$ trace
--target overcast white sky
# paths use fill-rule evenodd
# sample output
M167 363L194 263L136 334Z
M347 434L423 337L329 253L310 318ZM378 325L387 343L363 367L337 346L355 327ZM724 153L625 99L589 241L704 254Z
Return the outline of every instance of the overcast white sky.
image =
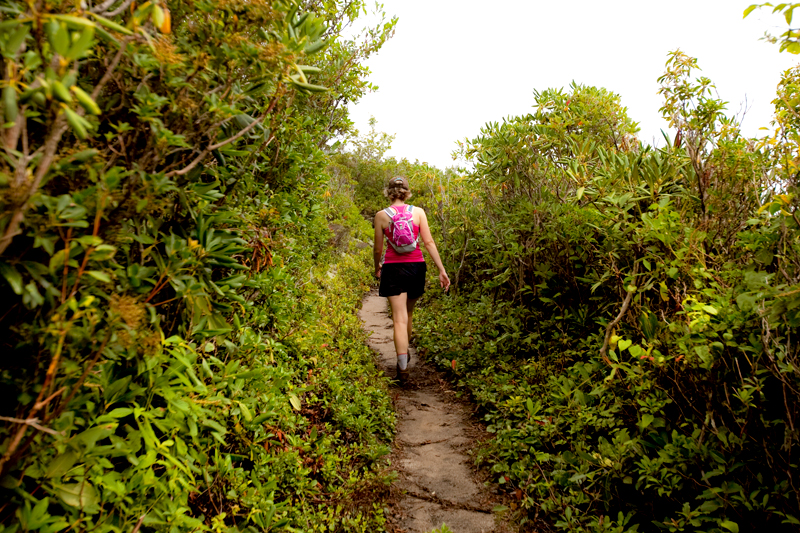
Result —
M749 110L742 125L746 134L754 136L770 122L772 101L781 71L797 64L799 56L778 53L777 46L758 40L767 30L777 35L785 30L784 19L761 9L743 20L742 13L751 0L673 0L665 3L648 0L548 0L384 0L386 14L399 16L396 33L368 63L372 71L370 80L381 88L351 107L351 116L361 131L368 131L370 115L378 120L377 130L397 135L389 155L424 161L443 168L454 164L451 156L456 140L475 136L486 122L528 113L533 103L532 90L568 86L571 81L604 87L619 94L631 117L641 124L640 139L659 142L666 123L660 116L657 78L662 74L668 52L677 48L698 59L703 74L713 80L732 114L740 112L746 99Z

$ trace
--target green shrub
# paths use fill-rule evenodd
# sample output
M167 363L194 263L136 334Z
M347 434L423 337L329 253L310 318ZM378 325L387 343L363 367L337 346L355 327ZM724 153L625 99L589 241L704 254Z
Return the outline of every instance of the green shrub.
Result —
M73 2L6 2L0 27L0 50L3 56L3 155L0 159L0 253L2 342L0 432L0 531L110 531L371 530L381 527L383 511L362 499L363 492L380 492L390 478L381 465L394 427L384 383L372 363L354 311L368 280L368 254L346 242L333 251L329 226L354 210L351 197L340 198L341 211L324 202L330 155L320 147L350 125L338 99L357 100L365 89L363 60L390 36L395 20L382 24L362 45L341 38L341 27L359 15L361 3L322 2L313 13L293 2L184 1L102 2L90 8ZM369 232L367 224L349 221L359 236Z
M522 524L542 521L566 531L682 531L797 530L799 494L794 485L799 434L797 344L800 266L795 169L784 167L787 147L772 139L760 146L740 137L734 123L722 115L723 104L712 99L710 81L689 79L695 60L675 53L662 80L666 114L682 129L683 138L660 150L617 142L629 127L612 94L575 86L570 94L548 91L538 94L538 114L489 125L464 151L474 156L475 170L463 178L462 199L442 215L454 233L446 260L459 282L450 299L428 294L417 321L421 348L452 375L476 401L493 437L476 457L494 472L496 482L508 488ZM784 113L775 137L786 142L794 119ZM780 91L792 91L795 71L789 71ZM598 117L615 117L594 129Z

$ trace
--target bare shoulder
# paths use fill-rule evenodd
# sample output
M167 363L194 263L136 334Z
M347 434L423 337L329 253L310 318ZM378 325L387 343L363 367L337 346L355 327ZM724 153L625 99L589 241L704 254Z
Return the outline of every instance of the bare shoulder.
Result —
M390 220L389 216L384 210L380 210L375 214L374 219L375 223L383 226L387 226Z

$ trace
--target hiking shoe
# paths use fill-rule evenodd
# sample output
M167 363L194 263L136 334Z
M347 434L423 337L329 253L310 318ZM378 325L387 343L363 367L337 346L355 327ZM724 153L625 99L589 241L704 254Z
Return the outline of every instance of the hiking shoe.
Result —
M397 381L401 384L405 384L408 382L409 378L409 372L408 365L406 369L407 370L401 370L398 362L397 367L397 372L396 377Z

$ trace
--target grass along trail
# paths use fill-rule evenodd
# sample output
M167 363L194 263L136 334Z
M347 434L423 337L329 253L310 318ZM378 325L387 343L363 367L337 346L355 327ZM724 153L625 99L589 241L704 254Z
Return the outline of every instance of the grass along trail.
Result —
M396 387L392 389L398 420L392 458L399 475L393 490L395 497L388 514L390 527L399 532L426 533L445 524L455 533L486 533L504 530L496 521L490 509L497 504L496 497L476 479L467 451L473 446L478 429L469 423L470 413L462 404L455 402L435 369L419 362L415 348L410 347L411 384L404 388ZM378 296L373 290L364 300L359 316L366 331L370 333L369 345L378 353L380 366L391 377L395 377L396 359L392 337L392 322L389 316L386 299Z

